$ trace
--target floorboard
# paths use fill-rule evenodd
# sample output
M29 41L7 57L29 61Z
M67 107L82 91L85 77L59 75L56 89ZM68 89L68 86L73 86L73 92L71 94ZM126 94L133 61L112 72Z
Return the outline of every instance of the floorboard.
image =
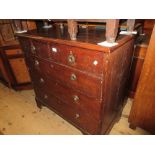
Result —
M82 134L79 130L50 110L44 106L41 111L36 105L35 99L34 96L34 91L32 90L19 91L17 92L13 90L8 88L2 84L0 82L0 134L9 135L63 135L80 135ZM139 128L135 130L130 129L129 126L128 122L128 118L132 103L132 99L128 99L127 103L123 110L123 112L121 118L119 122L115 124L110 133L110 135L139 135L150 134L145 131Z

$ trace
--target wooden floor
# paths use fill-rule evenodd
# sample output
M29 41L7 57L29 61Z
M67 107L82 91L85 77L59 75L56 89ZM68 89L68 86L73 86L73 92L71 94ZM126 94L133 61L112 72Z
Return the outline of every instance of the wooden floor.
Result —
M81 135L82 133L77 129L73 126L64 120L56 114L44 106L42 110L41 110L37 107L35 102L33 90L19 91L17 92L13 90L6 87L0 83L0 134L9 135L36 135L41 134L46 135L44 134L57 135ZM129 99L123 111L122 116L119 122L115 124L110 133L112 135L123 135L148 134L150 134L145 131L139 128L138 127L135 131L129 128L128 119L129 112L131 107L132 101L133 100Z

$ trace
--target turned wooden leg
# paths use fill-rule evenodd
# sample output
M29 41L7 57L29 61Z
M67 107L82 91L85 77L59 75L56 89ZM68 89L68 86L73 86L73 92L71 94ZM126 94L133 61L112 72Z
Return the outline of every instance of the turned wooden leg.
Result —
M136 19L128 19L127 22L127 30L128 32L132 32L134 30L135 20Z
M114 43L116 39L118 31L119 24L119 20L117 19L108 19L106 22L106 41L110 43Z
M130 128L134 130L136 129L136 125L135 125L131 123L129 124L129 128Z
M71 40L76 40L77 32L77 22L74 20L67 20L68 24L68 30Z

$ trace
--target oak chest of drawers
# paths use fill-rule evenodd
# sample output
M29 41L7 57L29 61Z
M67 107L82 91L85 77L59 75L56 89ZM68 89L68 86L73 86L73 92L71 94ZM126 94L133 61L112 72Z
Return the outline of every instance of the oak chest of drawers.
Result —
M26 61L32 80L36 96L36 100L38 107L45 105L78 128L85 134L104 134L109 131L113 123L118 117L122 108L125 95L132 54L133 44L133 36L123 36L119 37L118 44L117 46L110 48L97 45L96 42L88 42L92 35L85 37L83 31L79 32L79 38L75 41L68 40L68 36L65 32L61 33L54 27L48 30L33 31L23 34L18 34L19 40L25 54ZM103 38L99 38L97 41L103 40ZM80 33L82 38L80 40Z

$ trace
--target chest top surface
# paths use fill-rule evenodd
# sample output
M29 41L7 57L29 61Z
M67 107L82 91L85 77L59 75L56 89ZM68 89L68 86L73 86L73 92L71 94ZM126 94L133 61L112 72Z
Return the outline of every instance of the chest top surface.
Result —
M118 35L116 42L119 43L115 46L111 47L109 47L98 45L98 43L103 42L106 40L105 35L105 29L99 29L79 28L78 34L77 36L77 40L74 41L70 40L70 39L67 26L64 26L62 29L60 26L54 25L53 24L52 28L46 29L43 28L26 32L27 33L16 34L16 36L20 37L24 37L34 39L50 42L58 43L72 46L85 48L95 50L106 52L111 52L117 48L121 46L128 41L133 38L132 36Z

